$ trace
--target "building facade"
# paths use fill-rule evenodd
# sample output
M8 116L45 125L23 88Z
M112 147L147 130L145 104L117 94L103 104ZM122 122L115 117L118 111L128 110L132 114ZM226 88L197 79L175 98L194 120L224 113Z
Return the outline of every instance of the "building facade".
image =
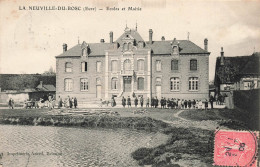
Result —
M106 44L102 38L100 43L90 43L84 42L75 46L68 50L66 44L63 44L63 53L56 57L56 96L67 97L76 97L80 101L95 99L110 99L112 96L117 97L125 97L133 95L147 97L157 97L189 99L203 99L208 98L208 93L209 89L208 78L209 66L208 62L210 53L207 51L208 43L207 39L204 40L204 50L189 40L165 40L164 36L160 41L153 41L153 31L149 29L149 41L144 41L136 29L130 29L126 27L122 35L115 41L113 41L113 32L109 32L110 38L110 42Z
M221 56L216 58L216 63L215 76L214 83L218 94L219 93L224 94L233 90L244 90L259 89L260 87L260 71L259 67L260 61L260 53L256 52L251 55L243 56L229 57L225 57L224 54L223 47L221 50Z

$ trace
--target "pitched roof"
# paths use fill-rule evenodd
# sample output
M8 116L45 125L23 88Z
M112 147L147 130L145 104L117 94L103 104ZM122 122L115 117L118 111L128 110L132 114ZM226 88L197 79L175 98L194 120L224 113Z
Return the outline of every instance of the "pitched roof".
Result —
M51 92L51 91L55 92L56 90L56 88L52 85L43 85L45 84L41 85L43 86L39 85L36 87L38 91Z
M210 53L201 48L192 42L188 40L177 40L175 41L179 42L180 54L208 54ZM155 54L171 54L172 50L171 42L174 42L171 40L168 40L164 41L153 41L152 44L150 44L147 42L149 47L152 49L154 55Z
M56 84L56 75L49 75L31 74L0 74L0 87L2 91L9 90L19 90L32 89L37 87L41 81L47 85L53 85L55 88Z
M127 38L131 39L134 38L136 42L137 43L141 41L146 42L145 43L145 48L149 48L153 50L153 54L171 54L172 48L172 42L174 42L174 44L179 44L180 52L180 54L209 54L209 52L203 49L192 42L188 40L177 40L157 41L153 41L151 45L150 43L143 40L143 39L137 31L132 29L128 29L126 28L124 33L114 42L117 42L121 47L124 39ZM89 56L96 56L105 55L105 50L107 50L113 48L113 44L109 43L87 43L90 49L90 50ZM55 57L74 57L81 56L82 52L81 44L77 44L77 45L71 48L65 52ZM128 37L125 35L129 35Z
M96 56L105 55L105 50L108 50L111 46L113 44L109 43L88 43L90 50L89 56ZM68 57L81 56L82 52L82 49L80 44L77 44L77 45L71 48L65 52L55 57Z
M140 35L136 30L131 30L127 31L130 32L128 34L135 39L137 43L140 41L144 41L142 37ZM117 42L121 45L123 43L122 39L124 38L126 34L124 33L114 42Z
M217 57L216 63L215 76L215 84L233 83L239 80L240 80L241 75L260 75L259 63L260 59L260 54L258 53L254 53L253 55L249 56L226 57L224 57L224 65L220 65L221 57Z

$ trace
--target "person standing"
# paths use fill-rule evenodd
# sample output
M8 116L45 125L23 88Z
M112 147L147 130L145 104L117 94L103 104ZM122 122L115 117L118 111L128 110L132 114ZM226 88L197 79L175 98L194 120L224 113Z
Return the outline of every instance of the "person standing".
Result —
M74 98L72 96L71 101L72 105L71 108L73 108L74 104Z
M143 106L143 97L141 95L140 100L140 104L142 108Z
M151 107L153 108L155 105L155 101L153 96L151 99Z
M62 106L62 100L60 96L58 96L58 108L60 109Z
M185 109L187 109L187 99L186 101L185 99L184 104Z
M199 99L198 105L198 109L202 110L202 104L203 104L201 99L200 101Z
M158 106L159 100L158 101L157 97L155 97L155 108L159 107Z
M138 103L138 98L136 96L134 102L135 103L135 107L137 107Z
M148 107L149 109L149 104L150 102L149 97L147 97L146 102L146 109Z
M78 98L74 97L74 107L77 108L77 99Z
M197 108L196 107L196 102L194 98L192 104L193 105L193 109Z
M126 102L126 100L123 95L122 100L122 105L125 109Z
M188 108L191 109L191 105L192 103L190 99L188 102Z
M209 109L208 108L208 102L206 98L205 103L205 110Z
M211 94L210 99L211 109L213 109L213 106L214 98Z
M68 95L68 102L69 106L67 107L72 108L72 102L70 97Z
M131 99L128 95L127 101L128 109L130 105L131 108Z
M160 101L161 106L161 110L164 106L164 104L163 100L164 102L163 96Z

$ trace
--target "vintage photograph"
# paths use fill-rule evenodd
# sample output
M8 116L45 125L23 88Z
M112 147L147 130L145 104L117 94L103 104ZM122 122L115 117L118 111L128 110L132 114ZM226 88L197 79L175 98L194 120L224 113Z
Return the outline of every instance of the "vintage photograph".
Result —
M226 1L204 0L189 1L175 0L69 0L54 1L32 0L11 1L3 0L0 3L0 167L77 167L177 167L246 166L255 167L259 166L259 149L260 111L259 107L260 83L260 0L240 0Z

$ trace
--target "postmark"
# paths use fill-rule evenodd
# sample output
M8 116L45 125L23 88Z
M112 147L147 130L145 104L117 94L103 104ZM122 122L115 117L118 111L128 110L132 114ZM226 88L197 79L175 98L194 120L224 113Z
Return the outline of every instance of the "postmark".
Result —
M228 130L219 130L215 132L214 159L214 165L225 166L247 166L256 167L257 165L258 144L259 132L244 131Z

